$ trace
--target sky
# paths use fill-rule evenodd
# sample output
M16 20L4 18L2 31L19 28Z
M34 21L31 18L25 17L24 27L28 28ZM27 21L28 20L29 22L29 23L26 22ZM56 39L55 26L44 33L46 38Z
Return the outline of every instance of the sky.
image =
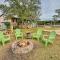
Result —
M41 13L42 15L40 17L41 20L48 20L52 19L52 16L56 14L55 11L56 9L60 9L60 0L41 0ZM0 0L0 4L3 3L4 0ZM1 15L1 11L0 13Z
M41 0L41 8L42 16L40 18L43 20L47 20L52 19L52 16L56 14L55 11L56 9L60 9L60 0Z

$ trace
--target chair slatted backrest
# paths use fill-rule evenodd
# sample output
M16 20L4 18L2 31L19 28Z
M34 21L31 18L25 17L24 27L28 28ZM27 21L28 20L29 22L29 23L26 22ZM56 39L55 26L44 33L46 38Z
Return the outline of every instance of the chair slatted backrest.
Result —
M0 37L3 37L4 35L2 31L0 31Z
M21 32L21 30L20 29L16 29L15 31L15 35L19 35Z
M0 42L4 37L4 35L2 31L0 31Z
M37 31L37 35L42 35L43 30L42 29L38 29Z
M56 36L56 32L54 31L53 30L50 34L48 39L50 40L54 40Z

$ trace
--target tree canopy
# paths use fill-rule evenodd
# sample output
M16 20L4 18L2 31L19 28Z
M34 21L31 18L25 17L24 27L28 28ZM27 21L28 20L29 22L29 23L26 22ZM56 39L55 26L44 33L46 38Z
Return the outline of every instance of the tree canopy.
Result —
M16 15L23 20L26 19L26 20L29 19L35 19L39 18L39 17L41 14L40 10L41 12L41 8L40 4L41 4L40 0L5 0L5 2L8 2L9 6L8 6L5 4L0 4L0 10L2 10L2 12L6 17L10 17Z

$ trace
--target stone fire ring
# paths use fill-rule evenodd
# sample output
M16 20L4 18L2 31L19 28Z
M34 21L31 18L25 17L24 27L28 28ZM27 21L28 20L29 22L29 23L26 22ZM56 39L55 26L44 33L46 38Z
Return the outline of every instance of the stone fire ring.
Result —
M18 40L18 42L14 42L12 45L12 52L15 54L20 54L27 53L31 51L32 51L33 47L33 43L30 41L28 41L29 43L30 44L24 47L21 47L16 44L19 42ZM20 42L20 43L21 43L22 42Z

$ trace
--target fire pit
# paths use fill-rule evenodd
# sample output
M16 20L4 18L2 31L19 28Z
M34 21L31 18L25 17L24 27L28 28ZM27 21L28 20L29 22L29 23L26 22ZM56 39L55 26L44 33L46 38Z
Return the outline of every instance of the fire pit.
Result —
M30 52L33 48L33 43L30 41L25 41L27 40L23 41L18 41L13 43L12 46L12 52L16 54L25 53L26 53Z

